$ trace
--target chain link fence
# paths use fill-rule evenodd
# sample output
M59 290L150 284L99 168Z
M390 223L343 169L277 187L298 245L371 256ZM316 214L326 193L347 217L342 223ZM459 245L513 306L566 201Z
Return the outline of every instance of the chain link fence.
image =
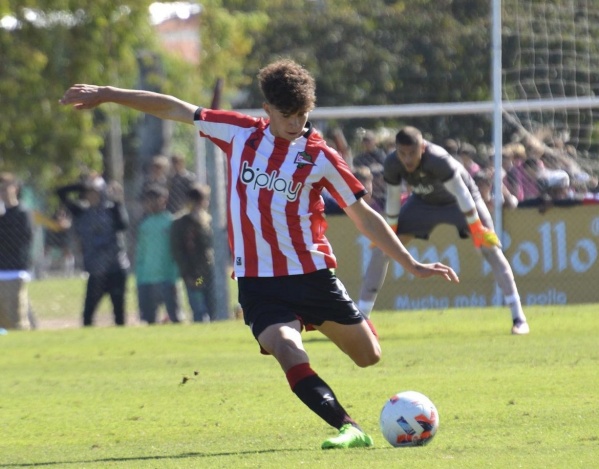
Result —
M505 211L503 245L515 275L523 305L558 305L599 302L599 289L594 288L594 280L599 274L599 205L577 205L540 210L536 207ZM396 263L392 263L375 306L377 310L395 309L403 310L496 306L503 304L489 267L468 240L460 240L453 227L440 226L433 234L429 242L415 241L408 246L412 255L424 262L440 261L452 266L462 280L458 286L435 279L419 280L409 275ZM39 327L57 327L80 324L88 277L84 267L80 241L71 223L64 224L65 229L56 232L57 225L49 222L53 219L31 209L33 225L32 260L32 280L29 286L32 313ZM328 237L335 249L339 265L337 272L352 297L357 300L362 278L371 250L370 242L359 233L345 215L329 215ZM135 271L138 227L142 220L133 219L126 233L126 245L131 264L127 281L125 307L128 324L144 323L140 316ZM192 322L193 317L183 279L177 278L176 287L181 321ZM95 315L95 324L113 324L112 306L106 295L100 303ZM239 310L236 306L236 283L230 279L228 318L239 317ZM161 305L156 322L170 322L165 305ZM30 206L31 199L26 198L24 206ZM53 193L43 197L56 197Z

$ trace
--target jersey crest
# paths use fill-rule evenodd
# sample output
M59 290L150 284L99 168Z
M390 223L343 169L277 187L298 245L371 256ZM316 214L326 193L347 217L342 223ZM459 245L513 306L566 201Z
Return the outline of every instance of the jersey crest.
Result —
M298 169L300 169L307 165L315 165L315 164L311 155L310 155L305 151L301 151L303 152L298 152L295 158L294 162L297 166Z

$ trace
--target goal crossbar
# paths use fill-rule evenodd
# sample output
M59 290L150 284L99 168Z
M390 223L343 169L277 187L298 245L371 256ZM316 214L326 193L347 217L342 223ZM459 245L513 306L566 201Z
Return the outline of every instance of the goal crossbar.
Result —
M316 119L387 118L413 116L453 115L481 114L493 113L495 104L491 101L482 101L480 102L443 103L431 103L396 105L360 106L318 107L310 113L312 119ZM509 112L534 111L565 109L578 109L599 108L599 97L575 97L573 98L562 98L531 100L502 101L502 110ZM266 115L263 109L236 109L236 111L255 117L262 117Z

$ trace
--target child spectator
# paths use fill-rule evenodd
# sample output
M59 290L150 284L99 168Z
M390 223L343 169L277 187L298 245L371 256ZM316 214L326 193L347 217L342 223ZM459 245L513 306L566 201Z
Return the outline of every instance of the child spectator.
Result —
M140 319L150 324L156 323L158 309L161 304L165 305L169 320L174 323L180 322L179 300L177 288L178 270L171 251L170 238L170 232L173 219L172 214L165 209L168 197L168 190L160 184L147 186L142 196L145 216L138 228L136 249L135 268L140 315Z

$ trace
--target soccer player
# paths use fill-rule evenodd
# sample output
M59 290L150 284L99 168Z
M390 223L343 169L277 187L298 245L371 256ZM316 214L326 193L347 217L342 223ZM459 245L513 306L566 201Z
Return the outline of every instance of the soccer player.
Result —
M245 323L249 326L263 353L273 355L281 367L292 390L302 402L331 426L339 430L339 434L324 441L322 448L368 447L374 444L372 440L347 413L330 387L312 369L300 335L304 327L314 328L324 334L360 367L372 366L380 360L381 348L371 323L364 318L332 271L336 266L336 260L325 234L324 206L321 191L326 188L362 232L391 257L417 277L441 276L450 281L459 281L454 271L441 263L421 264L410 255L383 219L362 200L365 191L341 156L326 144L307 119L315 104L315 82L310 73L294 61L283 59L265 66L258 74L259 84L265 100L263 106L268 118L256 118L230 111L213 110L196 106L173 97L146 91L80 84L67 90L60 102L78 109L90 109L107 102L117 103L161 118L195 125L201 136L209 139L223 150L227 158L228 232Z
M529 326L525 317L511 267L501 249L499 239L495 233L491 216L474 181L465 168L444 149L425 140L419 130L413 127L405 127L396 134L396 150L388 155L384 164L384 177L387 184L385 211L388 223L396 232L401 242L405 245L415 238L426 240L438 224L450 224L456 227L461 238L471 237L475 247L480 249L483 256L488 262L510 308L512 320L512 334L521 335L529 333ZM359 304L373 305L384 280L388 265L388 258L379 271L379 276L369 276L370 284L363 287L364 294ZM411 193L401 207L401 182L411 186ZM367 315L371 311L362 311Z

